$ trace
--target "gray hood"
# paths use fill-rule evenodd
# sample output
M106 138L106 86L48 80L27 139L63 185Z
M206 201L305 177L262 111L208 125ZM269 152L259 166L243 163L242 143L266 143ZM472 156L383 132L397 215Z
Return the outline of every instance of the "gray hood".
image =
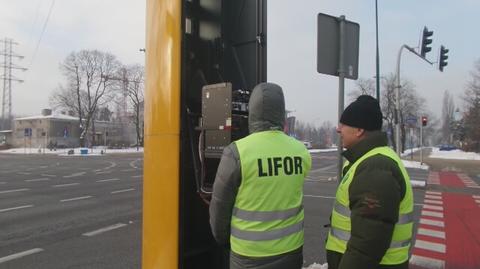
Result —
M283 130L285 119L285 102L282 89L279 85L272 83L259 83L254 89L250 97L249 104L249 132L251 133L270 130Z

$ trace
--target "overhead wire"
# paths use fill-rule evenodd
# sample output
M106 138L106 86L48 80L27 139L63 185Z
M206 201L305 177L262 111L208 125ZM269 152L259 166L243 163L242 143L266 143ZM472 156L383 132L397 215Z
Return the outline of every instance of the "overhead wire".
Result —
M32 64L35 58L37 53L44 34L46 30L48 24L52 11L55 4L55 0L52 0L47 16L43 25L43 27L40 36L33 54L32 59L30 64Z
M34 41L34 38L35 26L37 23L39 15L40 9L42 2L42 0L37 0L37 4L35 10L35 15L30 28L29 40L29 44Z

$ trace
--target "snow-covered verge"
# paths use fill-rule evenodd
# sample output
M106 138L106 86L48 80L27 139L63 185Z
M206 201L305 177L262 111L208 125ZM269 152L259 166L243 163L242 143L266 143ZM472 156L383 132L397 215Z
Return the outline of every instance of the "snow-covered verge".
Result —
M438 147L434 147L429 157L430 158L448 159L463 160L480 160L480 154L472 152L465 152L459 149L447 151L440 151Z
M421 164L420 162L414 161L402 160L403 164L404 164L405 168L414 168L428 170L429 168L430 167L426 164L425 163Z
M400 155L403 157L411 155L411 154L416 152L420 150L420 148L410 148L412 149L407 149ZM422 148L425 149L425 148L426 147Z
M71 156L73 155L68 155L68 151L72 148L62 149L57 149L56 151L42 148L14 148L6 150L0 150L0 154L46 154L59 155L63 156L66 155ZM128 153L132 153L143 152L143 147L139 147L138 152L136 147L132 148L116 149L105 149L105 147L96 147L92 149L88 148L84 148L89 152L87 154L81 156L97 156L102 154L102 152L107 154ZM79 151L83 148L74 148L74 156L81 155Z
M338 150L337 148L331 148L327 149L310 149L309 152L312 153L330 152L334 152Z

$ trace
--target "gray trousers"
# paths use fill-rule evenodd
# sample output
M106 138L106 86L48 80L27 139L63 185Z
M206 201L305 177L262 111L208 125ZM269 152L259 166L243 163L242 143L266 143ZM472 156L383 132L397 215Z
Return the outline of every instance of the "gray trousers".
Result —
M230 254L230 269L295 269L301 269L303 264L303 249L301 246L300 248L290 252L276 256L256 258L258 257L246 257L235 253L231 251Z

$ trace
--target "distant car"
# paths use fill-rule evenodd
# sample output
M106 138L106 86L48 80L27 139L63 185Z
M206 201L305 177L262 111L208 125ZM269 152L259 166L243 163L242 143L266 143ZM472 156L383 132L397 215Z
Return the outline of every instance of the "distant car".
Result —
M439 150L442 151L447 151L456 150L457 148L456 146L447 144L443 144L445 145L440 145Z
M312 143L308 141L303 141L303 143L307 149L311 149L312 147Z

